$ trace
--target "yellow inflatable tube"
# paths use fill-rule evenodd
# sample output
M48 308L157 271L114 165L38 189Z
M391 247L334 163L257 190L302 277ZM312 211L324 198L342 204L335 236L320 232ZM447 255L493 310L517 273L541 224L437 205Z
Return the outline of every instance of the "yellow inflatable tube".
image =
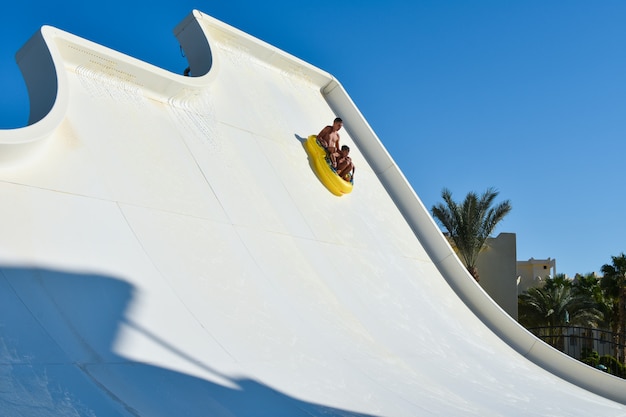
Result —
M331 166L326 157L326 150L317 142L316 135L310 135L305 143L305 148L313 164L314 169L318 177L328 190L335 195L340 196L350 193L353 187L352 183L343 179L337 175L335 171Z

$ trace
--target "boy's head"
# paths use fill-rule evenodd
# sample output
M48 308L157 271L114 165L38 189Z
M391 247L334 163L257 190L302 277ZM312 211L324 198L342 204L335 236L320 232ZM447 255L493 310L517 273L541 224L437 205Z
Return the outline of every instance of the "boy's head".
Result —
M350 149L347 145L342 145L341 149L342 153L344 153L346 155L349 153Z

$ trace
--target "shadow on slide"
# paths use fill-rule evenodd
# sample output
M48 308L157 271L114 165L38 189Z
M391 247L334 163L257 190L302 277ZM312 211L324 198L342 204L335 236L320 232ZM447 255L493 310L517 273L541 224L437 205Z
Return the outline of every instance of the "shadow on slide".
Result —
M130 323L124 315L133 301L135 289L124 280L99 275L79 274L45 269L2 267L0 277L0 411L7 416L159 416L268 416L277 417L318 416L367 417L363 414L298 400L255 380L231 378L215 372L220 378L226 378L237 388L232 388L145 363L131 361L116 354L112 348L120 325ZM183 355L165 341L152 337L154 342L176 354ZM183 358L201 364L199 359ZM212 369L207 365L202 365L204 369Z

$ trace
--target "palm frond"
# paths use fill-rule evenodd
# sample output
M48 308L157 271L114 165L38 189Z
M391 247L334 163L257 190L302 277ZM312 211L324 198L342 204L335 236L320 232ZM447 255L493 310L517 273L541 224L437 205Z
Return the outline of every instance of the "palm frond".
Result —
M495 207L491 207L498 193L494 188L489 188L480 196L474 192L468 193L462 203L455 202L449 189L445 188L441 191L444 203L438 203L431 208L432 215L448 233L457 249L459 256L470 271L475 268L479 254L486 241L497 225L511 210L510 202L506 200Z

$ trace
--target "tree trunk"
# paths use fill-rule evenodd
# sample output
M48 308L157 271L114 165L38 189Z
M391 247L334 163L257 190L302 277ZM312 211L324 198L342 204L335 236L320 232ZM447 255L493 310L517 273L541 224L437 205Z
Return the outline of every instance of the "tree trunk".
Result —
M476 266L471 266L473 267L467 267L467 269L474 279L478 282L480 281L478 270Z
M617 342L619 343L617 347L618 356L615 358L621 363L626 364L626 359L624 353L624 336L626 333L626 321L624 316L626 312L626 289L622 286L619 291L619 299L618 308L619 310L617 316L618 320L617 325Z

